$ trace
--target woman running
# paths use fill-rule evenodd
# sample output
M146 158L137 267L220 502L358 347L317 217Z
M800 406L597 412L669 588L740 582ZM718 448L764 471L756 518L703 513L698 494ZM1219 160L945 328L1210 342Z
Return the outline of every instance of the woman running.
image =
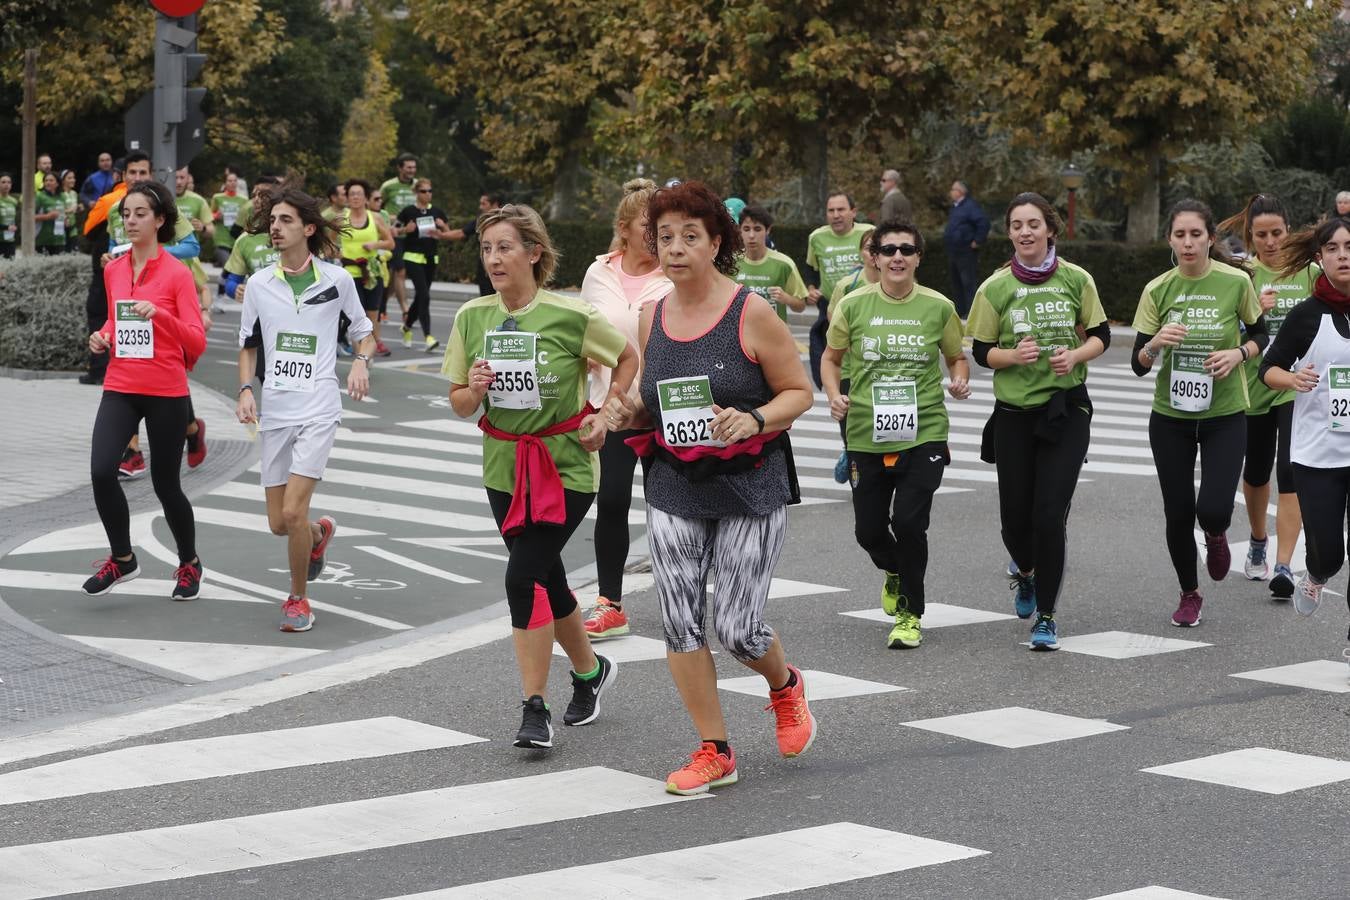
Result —
M1057 211L1039 194L1028 192L1015 196L1004 217L1014 253L1010 263L993 274L976 291L967 328L976 362L993 370L995 405L993 436L999 488L1002 537L1017 570L1012 580L1016 616L1025 619L1037 614L1030 633L1030 649L1040 651L1058 650L1058 626L1054 617L1066 567L1068 513L1089 442L1092 407L1086 385L1087 363L1104 353L1110 341L1110 329L1092 276L1079 266L1058 257L1055 243L1062 227Z
M921 260L925 241L915 225L886 221L873 230L863 259L876 259L880 272L879 283L850 293L830 307L826 347L820 370L833 417L844 424L857 540L884 576L880 606L895 622L887 640L890 648L914 648L920 646L928 550L927 533L933 497L951 457L947 443L949 422L944 401L939 357L946 363L951 378L948 391L956 400L969 397L969 368L963 352L961 320L949 298L914 281ZM852 378L842 379L842 367L847 364Z
M379 215L368 208L366 201L371 189L369 183L361 179L350 179L345 184L347 208L344 214L340 248L342 265L353 276L362 305L371 321L376 339L376 355L388 357L390 352L380 339L378 265L378 251L393 249L394 242L390 229ZM340 340L346 340L345 332L340 335Z
M594 306L637 348L639 312L643 305L669 293L671 285L646 243L647 205L657 185L646 178L628 181L615 214L613 239L610 251L596 258L585 273L580 296ZM630 541L628 517L632 499L637 455L625 441L637 432L625 431L610 433L599 453L601 473L594 538L599 596L583 625L593 641L628 634L630 625L623 607L623 577ZM609 391L612 373L608 368L596 367L591 374L591 404L601 408ZM637 379L629 392L630 400L637 401Z
M1270 496L1270 479L1273 466L1278 492L1276 520L1277 546L1276 564L1269 584L1272 600L1287 601L1293 596L1295 585L1290 565L1301 528L1301 514L1290 459L1290 436L1295 391L1272 391L1258 376L1259 366L1247 366L1250 401L1246 419L1247 437L1242 489L1252 534L1243 572L1250 580L1264 580L1269 572L1267 560L1267 512ZM1321 270L1313 263L1285 277L1280 272L1280 254L1289 233L1288 216L1282 203L1271 194L1256 194L1249 201L1243 211L1219 225L1221 231L1239 235L1255 259L1249 263L1270 338L1273 342L1291 309L1311 294Z
M95 503L110 544L110 556L82 587L90 595L106 594L114 585L141 574L131 543L128 503L118 480L118 466L127 445L145 420L151 454L150 469L154 489L177 547L179 562L171 597L176 600L193 600L199 595L202 567L195 551L195 515L179 481L185 430L191 420L187 374L204 350L206 341L192 272L160 246L174 241L177 212L173 192L157 182L146 181L129 188L120 203L120 217L132 250L108 263L103 272L108 302L108 320L88 338L91 353L112 353L92 437L91 474Z
M1151 281L1143 290L1133 325L1138 333L1130 365L1141 378L1162 358L1149 423L1149 437L1163 499L1167 546L1181 589L1180 602L1170 621L1181 628L1200 624L1203 599L1198 590L1197 555L1193 530L1197 521L1205 536L1207 573L1215 582L1226 578L1231 560L1227 537L1246 444L1246 411L1250 403L1243 364L1266 347L1267 337L1258 299L1248 273L1216 246L1217 228L1210 208L1198 200L1182 200L1168 214L1167 237L1178 265ZM1193 487L1196 452L1201 460L1200 488ZM1240 323L1246 326L1245 340L1240 331Z
M1293 596L1295 610L1309 616L1318 608L1325 584L1340 571L1345 555L1344 531L1350 520L1350 217L1335 217L1290 237L1281 258L1283 276L1304 272L1314 262L1324 270L1314 283L1312 295L1291 310L1261 364L1260 374L1267 386L1276 391L1294 390L1290 452L1306 535L1307 571ZM1350 648L1343 653L1350 660Z
M716 671L705 633L708 574L715 569L713 627L726 651L766 680L781 755L792 758L809 749L816 732L801 671L787 663L782 643L762 618L770 581L786 535L786 505L796 499L785 429L812 405L811 390L788 327L764 301L729 277L741 246L739 230L722 201L704 184L688 182L654 192L648 206L647 244L673 285L668 296L642 309L639 332L644 357L637 420L655 429L634 443L644 461L649 542L671 673L701 742L688 764L668 775L667 791L685 796L736 782L738 775L718 695ZM627 427L634 422L617 397L605 404L612 428Z
M606 422L587 401L587 371L591 361L614 369L609 394L624 403L637 368L637 352L603 315L587 303L545 290L558 258L538 212L525 205L508 205L481 215L477 224L483 262L497 292L465 303L456 313L442 370L451 378L449 398L456 415L468 418L482 408L484 487L509 552L505 578L515 652L523 686L523 718L514 746L530 749L552 748L553 730L546 695L552 645L556 638L572 662L573 697L563 717L566 725L586 725L598 717L600 697L616 676L613 661L593 654L560 554L593 502L600 474L595 452L605 442Z

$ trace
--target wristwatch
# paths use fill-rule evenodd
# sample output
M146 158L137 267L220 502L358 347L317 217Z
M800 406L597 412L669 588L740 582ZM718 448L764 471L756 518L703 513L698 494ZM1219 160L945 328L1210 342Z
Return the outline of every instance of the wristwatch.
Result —
M1146 343L1142 349L1146 357L1151 361L1155 361L1160 355L1158 351L1154 350L1151 346Z
M752 408L746 411L754 418L758 425L758 433L762 433L765 426L765 420L763 416L757 409Z
M238 396L242 396L243 392L247 390L249 391L253 391L253 385L249 383L242 384L238 392Z
M370 359L369 355L358 353L354 355L354 359L359 360L368 364L369 364Z

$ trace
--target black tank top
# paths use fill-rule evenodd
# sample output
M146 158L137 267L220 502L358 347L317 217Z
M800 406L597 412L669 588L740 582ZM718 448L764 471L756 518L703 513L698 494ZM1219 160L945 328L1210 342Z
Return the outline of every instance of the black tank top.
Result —
M665 331L664 316L667 298L658 300L643 357L640 394L658 432L663 428L656 384L665 379L707 374L715 403L722 407L757 408L774 397L759 364L746 356L740 336L746 301L759 296L741 287L719 321L701 336L688 341L672 339ZM783 452L778 448L766 453L760 466L745 471L719 475L705 481L691 482L657 456L643 480L647 505L684 518L714 518L766 515L789 502L790 492L787 468Z

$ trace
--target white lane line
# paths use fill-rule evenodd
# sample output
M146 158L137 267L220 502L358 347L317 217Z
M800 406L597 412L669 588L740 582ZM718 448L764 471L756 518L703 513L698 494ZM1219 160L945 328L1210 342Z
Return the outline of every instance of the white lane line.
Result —
M229 510L194 505L193 510L197 522L238 529L271 537L270 526L265 515L258 515ZM383 536L384 533L344 526L334 537L340 539L347 538ZM265 494L259 485L256 490L265 502Z
M458 584L480 584L478 580L434 567L404 556L374 546L358 545L357 549L408 569Z
M226 644L203 642L66 635L72 639L115 654L147 663L202 681L212 681L307 658L327 652L319 649L270 645Z
M127 748L21 770L0 775L0 806L253 773L453 747L482 742L487 739L402 718L378 717L353 721L189 740Z
M82 585L88 576L80 574L9 569L0 569L0 587L58 591L70 593L82 593ZM110 595L157 597L163 599L169 599L177 582L169 580L140 577L117 585L111 590ZM201 599L259 603L269 602L211 583L215 573L207 571L201 586Z
M325 469L323 482L368 488L443 500L462 501L466 499L465 492L466 487L478 487L481 491L482 479L482 465L472 466L474 470L471 476L458 483L435 480L427 477L415 478L371 472L329 467ZM470 495L474 502L486 504L486 495L476 492ZM435 474L439 476L445 474L444 464Z
M129 713L103 717L0 742L0 766L57 753L74 751L212 720L331 687L359 682L506 638L510 632L510 617L502 616L449 633L434 635L275 679L195 697L180 702Z
M691 879L698 882L694 895L721 900L745 900L805 890L986 855L988 851L848 822L819 826L514 877L399 897L392 900L495 900L502 897L578 896L630 900L662 900L691 894Z
M440 509L419 507L322 493L322 485L313 502L313 506L319 510L349 513L367 517L393 519L402 522L417 522L425 525L472 531L496 531L496 523L491 517L450 512ZM260 489L238 482L228 482L210 493L214 496L222 496L262 503L265 499Z
M509 562L509 557L505 555L483 551L461 546L462 540L457 538L396 538L397 541L414 545L502 562ZM500 545L500 541L496 542Z
M400 422L395 424L400 427L424 430L447 434L455 434L466 436L481 437L482 433L474 422L463 421L447 418Z
M407 435L397 432L382 432L355 431L339 427L335 438L340 442L375 444L389 449L401 451L408 449L429 450L455 454L482 457L482 440L453 441Z
M28 900L70 893L133 886L397 846L696 800L667 794L659 781L605 768L593 767L567 771L163 828L0 848L0 885L7 900Z

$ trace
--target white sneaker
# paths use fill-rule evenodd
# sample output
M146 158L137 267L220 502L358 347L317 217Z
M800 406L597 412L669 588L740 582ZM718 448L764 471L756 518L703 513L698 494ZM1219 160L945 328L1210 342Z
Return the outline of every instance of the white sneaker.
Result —
M1249 547L1244 563L1244 575L1248 580L1263 581L1268 577L1269 569L1266 554L1266 544L1258 546L1252 543Z
M1293 604L1296 611L1303 616L1310 616L1315 613L1320 604L1321 595L1324 585L1314 581L1306 572L1299 582L1293 597Z

